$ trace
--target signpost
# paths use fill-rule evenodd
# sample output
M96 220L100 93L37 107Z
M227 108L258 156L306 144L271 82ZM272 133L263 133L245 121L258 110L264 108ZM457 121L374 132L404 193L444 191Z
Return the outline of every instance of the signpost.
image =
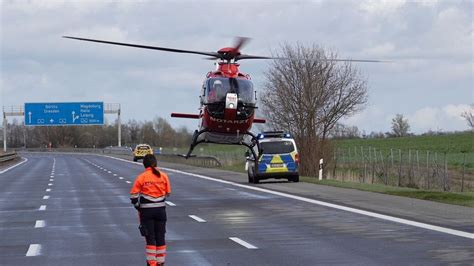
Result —
M93 125L103 125L104 121L104 106L103 102L76 102L72 103L25 103L24 110L25 126L48 126Z
M25 103L24 106L13 106L7 107L3 106L3 142L4 146L3 150L7 152L7 125L8 127L7 117L16 116L20 116L24 117L24 126L66 126L89 125L104 125L104 114L117 114L118 142L118 146L121 147L121 105L118 103L109 103L105 104L102 102L72 102L70 103ZM26 147L26 136L24 135L25 140L24 142Z

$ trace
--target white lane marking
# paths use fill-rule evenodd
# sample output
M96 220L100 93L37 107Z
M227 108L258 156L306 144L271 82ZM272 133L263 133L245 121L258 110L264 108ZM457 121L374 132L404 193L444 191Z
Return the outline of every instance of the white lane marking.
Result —
M49 179L50 182L53 182L55 180L53 179Z
M195 215L188 215L189 217L197 221L198 222L203 223L207 221Z
M49 187L47 190L46 188L46 192L50 192L51 190Z
M52 183L48 183L48 186L52 186L53 184Z
M12 166L10 166L10 167L0 171L0 174L2 174L18 166L19 166L24 163L28 161L28 159L27 158L23 158L23 161L20 162Z
M280 192L270 190L252 186L240 184L233 182L214 178L206 176L182 171L169 168L161 168L161 169L173 172L187 175L234 186L267 193L297 200L336 209L359 214L371 217L403 224L452 235L473 239L474 239L474 233L467 232L434 225L418 222L396 217L358 209L330 203L326 202L302 197ZM133 162L123 159L105 155L98 155L105 157L130 163L141 165L140 163Z
M125 178L120 176L119 179L123 179Z
M50 175L51 178L55 177L53 176L55 175Z
M175 206L177 205L172 202L170 201L165 201L166 204L170 206Z
M44 197L43 195L43 199L49 199L51 197L49 195L45 195Z
M248 249L257 249L259 248L239 238L235 237L229 237L229 239L247 248Z
M132 182L129 181L127 181L125 182L130 184Z
M43 220L37 220L35 224L35 228L40 228L45 227L45 221Z
M107 172L110 174L113 172L109 171Z
M117 176L117 174L113 174L113 176Z
M26 256L37 256L41 254L41 245L39 244L30 244L29 248L26 254Z
M41 211L47 210L46 209L46 205L41 205L39 209Z

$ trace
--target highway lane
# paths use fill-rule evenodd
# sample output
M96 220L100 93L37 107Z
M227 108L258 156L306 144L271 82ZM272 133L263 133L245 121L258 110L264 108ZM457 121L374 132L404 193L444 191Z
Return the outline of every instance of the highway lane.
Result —
M173 206L167 206L168 216L167 238L168 250L168 265L303 265L326 264L422 264L469 263L474 260L473 240L465 238L382 220L257 191L251 190L169 171L173 192L169 200ZM144 169L139 165L94 155L28 154L26 163L0 175L0 265L144 265L144 241L138 234L136 213L129 203L128 192L134 177ZM294 183L281 184L290 186Z

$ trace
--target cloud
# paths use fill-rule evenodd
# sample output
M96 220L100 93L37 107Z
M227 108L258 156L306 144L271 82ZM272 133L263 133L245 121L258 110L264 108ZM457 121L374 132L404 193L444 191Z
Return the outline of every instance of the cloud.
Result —
M409 122L412 132L419 133L426 132L430 130L437 131L447 131L464 130L468 129L467 125L464 119L460 116L464 111L468 111L471 107L467 104L450 104L445 106L439 107L425 107L405 116L409 119Z
M473 37L472 14L472 1L323 1L244 1L231 1L225 4L233 11L230 17L217 1L30 1L0 1L0 39L0 80L1 100L4 105L20 105L27 101L49 100L53 101L98 100L123 103L123 117L140 120L151 119L150 115L161 114L166 117L173 111L194 112L198 105L198 92L205 74L214 68L211 62L194 55L174 54L63 39L61 35L69 35L203 51L214 51L232 44L234 36L246 36L254 38L242 51L249 54L269 55L285 42L292 44L298 41L307 45L315 44L336 50L341 58L391 59L391 64L356 64L364 76L368 76L370 104L367 110L347 120L365 131L387 131L390 127L390 119L397 113L407 114L425 128L465 129L464 123L457 118L439 119L456 113L451 106L466 104L473 99L472 85L474 81L472 41ZM242 61L241 71L251 74L257 89L265 82L263 74L269 62ZM144 100L144 95L154 103L138 108ZM177 126L182 120L169 120ZM193 129L197 121L190 121Z

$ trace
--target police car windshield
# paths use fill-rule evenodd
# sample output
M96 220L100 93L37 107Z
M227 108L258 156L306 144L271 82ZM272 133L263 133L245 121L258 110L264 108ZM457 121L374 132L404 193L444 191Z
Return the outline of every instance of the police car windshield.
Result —
M207 87L206 91L207 99L207 103L211 103L224 102L227 93L237 93L238 96L238 100L244 103L254 103L254 99L253 95L254 91L252 82L248 80L244 79L228 78L210 78L207 82Z
M261 142L260 144L264 154L281 154L290 153L294 151L294 146L292 142L290 141L273 141L269 142Z
M147 150L151 148L148 146L138 146L137 149L140 150Z

